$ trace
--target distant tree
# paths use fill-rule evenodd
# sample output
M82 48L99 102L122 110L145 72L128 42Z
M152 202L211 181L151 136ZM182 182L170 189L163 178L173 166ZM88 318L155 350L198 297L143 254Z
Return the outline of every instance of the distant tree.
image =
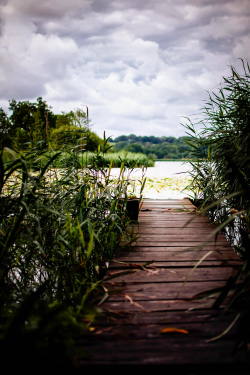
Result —
M125 149L128 148L129 145L127 141L118 141L120 142L116 142L113 147L114 147L115 151L119 152L119 151L123 150L127 150Z
M137 153L143 153L143 149L141 145L136 143L134 144L129 145L128 151L129 150L130 152Z
M11 145L10 132L11 128L11 124L7 114L6 113L1 107L0 110L0 146L3 147L7 147Z
M118 142L125 141L126 143L127 139L127 136L123 135L121 136L119 136L114 139L114 142Z
M165 138L164 142L166 142L171 143L171 144L176 142L176 138L174 137L163 137Z

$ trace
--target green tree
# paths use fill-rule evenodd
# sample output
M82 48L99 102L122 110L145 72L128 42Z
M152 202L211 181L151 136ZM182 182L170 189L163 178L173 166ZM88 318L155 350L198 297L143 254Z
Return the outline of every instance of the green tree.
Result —
M4 147L9 146L11 145L10 134L11 124L7 114L6 113L1 107L0 110L0 144L1 148Z
M56 126L56 116L52 113L51 109L46 102L40 96L37 100L37 103L32 103L28 101L20 101L18 102L14 99L10 101L9 109L12 113L9 118L9 135L20 147L23 142L31 142L31 144L40 140L47 140L50 130Z

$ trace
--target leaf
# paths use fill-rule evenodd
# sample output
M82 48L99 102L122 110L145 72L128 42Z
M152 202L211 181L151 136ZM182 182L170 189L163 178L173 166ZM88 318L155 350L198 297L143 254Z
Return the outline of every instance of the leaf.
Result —
M168 327L161 329L160 333L162 334L169 333L179 333L186 334L190 333L188 331L184 329L180 329L172 327Z
M130 296L126 294L124 296L131 304L132 305L136 306L144 310L145 310L143 306L142 306L138 303L134 302Z
M241 314L240 312L233 321L224 332L217 336L211 339L207 340L206 339L206 343L211 342L217 340L223 336L230 331L230 330L236 322L240 316Z
M93 229L90 237L90 240L88 245L88 249L86 254L87 256L87 258L88 260L92 252L94 243L94 231Z

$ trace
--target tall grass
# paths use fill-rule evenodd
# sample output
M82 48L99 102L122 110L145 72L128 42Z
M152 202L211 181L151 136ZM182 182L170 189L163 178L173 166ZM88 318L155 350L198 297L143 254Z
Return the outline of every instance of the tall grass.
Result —
M250 229L250 158L249 154L250 144L250 67L242 61L244 73L240 74L231 66L232 75L228 78L223 78L223 82L218 94L210 94L209 99L202 110L202 119L195 124L189 119L189 123L186 125L187 133L192 138L187 142L192 148L193 161L191 163L193 169L190 173L193 181L187 188L193 191L193 201L199 208L199 212L208 215L218 226L217 232L222 229L234 248L244 261L244 265L235 277L231 277L225 287L212 291L210 295L219 295L213 307L218 308L224 300L231 293L230 301L227 308L239 309L239 316L246 316L245 323L250 317L250 241L249 237ZM240 343L246 343L250 341L250 332L247 324L243 329L244 333Z
M119 243L123 238L129 243L134 241L133 233L128 230L129 219L126 213L127 190L131 180L124 177L127 168L121 162L120 175L115 179L110 178L111 169L98 162L100 158L99 151L88 160L87 167L83 167L76 147L67 151L66 159L63 153L50 153L41 142L27 152L5 149L0 151L0 277L1 347L5 354L14 350L21 352L25 361L30 355L39 356L45 351L56 357L57 350L63 345L71 344L74 334L79 334L79 330L87 327L85 321L94 317L96 312L88 302L90 296L98 286ZM52 166L60 159L60 173Z
M114 168L120 168L122 164L127 168L142 167L142 166L149 167L154 167L154 161L150 160L147 156L141 153L134 153L122 151L123 152L110 153L94 152L90 152L78 154L78 159L75 159L75 162L79 163L79 167L87 167L92 164L92 165L97 163L104 168L110 167L110 165ZM71 163L72 156L70 152L62 152L58 158L52 163L55 168L64 168L66 164L70 165ZM45 161L48 156L44 155L43 160Z

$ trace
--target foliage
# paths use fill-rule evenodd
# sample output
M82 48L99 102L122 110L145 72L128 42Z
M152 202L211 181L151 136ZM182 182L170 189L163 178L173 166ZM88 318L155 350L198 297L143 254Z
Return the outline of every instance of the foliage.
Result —
M189 145L185 144L185 140L188 137L180 137L177 139L173 137L166 137L144 136L137 136L132 134L127 136L124 135L120 136L113 140L111 140L114 146L114 151L124 151L128 150L133 153L142 153L150 158L155 160L160 159L174 159L172 160L181 159L186 159L190 157L189 152L191 148Z
M97 158L97 152L89 152L87 153L78 153L78 161L80 166L88 166L92 164L98 164L99 168L101 165L104 169L111 165L113 169L114 168L120 168L123 163L125 167L129 168L132 167L140 167L144 166L149 167L153 167L155 163L144 155L139 153L135 154L129 152L127 153L123 152L115 153L101 153L100 151ZM65 163L71 163L71 153L66 152L62 152L58 158L53 162L53 166L57 168L64 168ZM44 158L45 161L45 155Z
M216 292L219 296L213 306L218 308L229 293L233 291L228 307L239 309L241 315L247 312L249 320L250 308L250 297L249 293L250 283L250 242L249 238L250 224L250 165L249 161L250 135L250 69L247 62L247 70L243 61L244 74L240 74L231 66L232 75L228 78L223 77L224 81L218 94L209 95L209 100L205 105L202 112L203 118L196 124L198 131L191 121L186 125L187 133L191 138L188 143L192 148L192 154L193 160L191 164L193 168L191 174L193 181L187 188L193 191L194 202L199 206L199 212L207 214L218 226L217 232L222 228L231 243L244 261L244 265L239 271L236 277L229 279L227 285ZM250 341L249 335L243 340Z
M131 243L133 237L128 230L129 219L126 213L127 189L131 182L125 176L127 169L122 162L119 178L110 179L110 168L103 167L98 161L100 157L100 148L86 168L81 168L78 145L67 152L67 159L60 159L61 170L53 169L53 164L60 156L61 152L48 154L47 147L39 142L27 152L2 148L0 156L0 280L1 295L0 300L2 348L10 348L12 341L21 342L28 338L29 346L25 346L25 352L31 348L38 354L60 343L71 343L72 336L69 331L75 332L87 326L81 322L85 315L93 312L89 306L89 298L97 287L105 272L108 263L112 258L115 250L122 238ZM107 140L103 146L108 147Z
M35 103L27 101L18 102L14 99L10 101L9 109L11 113L9 117L0 107L0 125L1 142L2 146L12 147L27 150L32 148L37 142L42 141L43 147L48 147L55 151L59 150L63 147L71 148L75 146L77 142L80 149L91 151L95 151L100 144L102 152L104 149L104 141L89 129L89 122L86 117L86 113L79 108L74 111L66 112L57 115L52 112L52 107L47 104L40 96Z

